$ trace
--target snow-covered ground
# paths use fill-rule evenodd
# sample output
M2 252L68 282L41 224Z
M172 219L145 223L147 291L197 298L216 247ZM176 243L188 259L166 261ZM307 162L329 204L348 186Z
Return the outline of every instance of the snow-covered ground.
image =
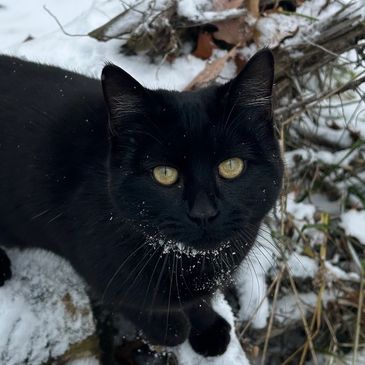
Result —
M123 11L123 2L116 0L0 0L0 53L14 55L32 60L56 65L98 78L105 62L110 61L120 66L146 86L181 90L205 67L206 62L193 56L187 52L170 63L150 62L146 55L127 56L120 53L121 40L100 42L85 35ZM41 364L66 352L70 345L79 343L93 335L95 327L84 285L67 262L51 254L38 250L21 252L12 249L10 253L14 266L14 277L0 289L0 365ZM274 278L280 270L282 258L266 227L261 232L261 241L247 262L243 263L240 273L236 279L241 309L238 314L239 321L251 321L252 327L258 329L266 327L272 310L277 323L299 320L304 313L312 312L316 305L317 297L313 292L283 295L274 306L267 296L267 278ZM352 136L356 133L365 139L364 103L349 103L340 109L340 115L326 114L326 102L322 102L323 112L315 128L311 122L304 119L297 131L303 134L316 133L331 142L337 143L342 149L336 153L310 148L299 148L289 151L285 155L289 171L297 169L298 155L305 163L320 162L346 169L359 151L352 148ZM340 201L329 201L325 196L318 194L297 203L297 194L293 191L288 195L286 213L300 232L293 233L293 241L299 239L304 230L312 247L324 243L325 235L315 227L318 222L318 213L327 212L336 216L346 234L356 239L365 246L364 226L365 222L365 208L353 197L354 209L346 211ZM232 341L225 355L214 359L205 359L195 354L187 343L173 350L182 365L246 365L248 361L233 330ZM304 246L298 245L286 258L285 264L294 279L316 278L322 271L321 262L304 251ZM323 305L336 298L336 290L330 288L332 283L341 280L356 283L360 281L359 269L353 266L344 271L335 257L323 263L329 285L322 295ZM261 31L260 45L274 44L279 40L272 38L272 27L289 33L300 24L306 21L304 17L286 17L280 13L268 18L261 19L258 27ZM208 16L202 10L209 0L180 0L179 11L194 16ZM232 310L220 294L214 301L215 308L232 324L234 320ZM315 17L325 1L319 1L310 6L305 2L300 14ZM95 359L73 361L70 365L95 365L99 362ZM125 25L131 27L138 23L138 12L134 12ZM223 73L228 76L233 74L234 64L228 63ZM330 128L327 123L331 116L340 128ZM249 55L255 52L255 47L248 47L241 52ZM338 185L343 193L352 179ZM64 33L51 15L55 16L68 34ZM310 37L299 33L297 37Z
M93 335L95 331L95 326L89 300L86 294L85 285L68 263L51 253L36 249L25 251L13 249L7 251L12 262L13 276L0 290L0 365L19 365L24 363L35 364L45 364L50 358L56 358L64 354L69 348L71 344L75 344Z

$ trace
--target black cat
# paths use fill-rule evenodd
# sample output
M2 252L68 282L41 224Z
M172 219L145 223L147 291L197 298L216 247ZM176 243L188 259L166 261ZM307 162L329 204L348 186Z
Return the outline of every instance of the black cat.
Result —
M5 56L0 57L0 241L3 246L41 247L67 258L74 267L105 303L122 312L141 329L151 343L172 346L182 343L188 337L196 352L209 356L223 354L230 339L230 325L210 307L210 298L217 289L225 286L254 243L261 221L273 206L280 192L283 168L273 126L271 101L274 67L272 52L265 49L256 54L236 78L223 86L212 86L195 92L181 92L147 89L115 65L105 65L102 74L102 89L99 81L61 69ZM10 262L2 249L0 255L0 281L10 278Z

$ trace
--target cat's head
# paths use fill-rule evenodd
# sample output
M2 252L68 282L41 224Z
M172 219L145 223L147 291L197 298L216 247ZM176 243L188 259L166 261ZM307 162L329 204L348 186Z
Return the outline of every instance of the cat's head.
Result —
M271 99L274 69L273 56L269 50L263 50L255 55L236 78L223 86L213 86L193 92L179 92L163 90L150 90L143 87L127 73L113 65L106 65L102 75L103 91L108 108L112 144L110 159L110 194L121 215L153 241L169 247L177 244L200 251L213 250L228 244L251 245L260 222L272 207L280 192L283 171L278 144L274 134Z

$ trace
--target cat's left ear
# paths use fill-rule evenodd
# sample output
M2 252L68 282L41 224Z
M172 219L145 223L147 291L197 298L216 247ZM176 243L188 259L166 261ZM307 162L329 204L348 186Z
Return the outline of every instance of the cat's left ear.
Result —
M272 103L272 93L274 78L274 58L272 53L269 49L265 48L254 55L248 62L240 73L227 85L228 89L228 100L235 108L256 107L261 109L262 111L271 113Z
M117 66L112 64L108 64L103 68L101 78L104 98L108 108L109 118L109 127L112 135L118 135L118 130L123 124L123 120L130 117L134 114L139 114L143 109L143 102L146 92L145 88L129 74Z

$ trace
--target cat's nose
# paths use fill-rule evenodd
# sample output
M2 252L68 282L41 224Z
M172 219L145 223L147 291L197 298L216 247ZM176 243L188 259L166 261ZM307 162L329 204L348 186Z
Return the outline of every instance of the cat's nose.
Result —
M188 212L188 217L193 221L199 225L203 226L213 221L219 214L219 212L215 205L209 198L206 193L199 193L195 198L194 202L191 208Z
M204 226L203 227L215 220L215 219L219 214L220 213L216 210L211 210L213 211L207 211L199 213L192 213L194 214L188 213L189 218L194 222L200 226Z

